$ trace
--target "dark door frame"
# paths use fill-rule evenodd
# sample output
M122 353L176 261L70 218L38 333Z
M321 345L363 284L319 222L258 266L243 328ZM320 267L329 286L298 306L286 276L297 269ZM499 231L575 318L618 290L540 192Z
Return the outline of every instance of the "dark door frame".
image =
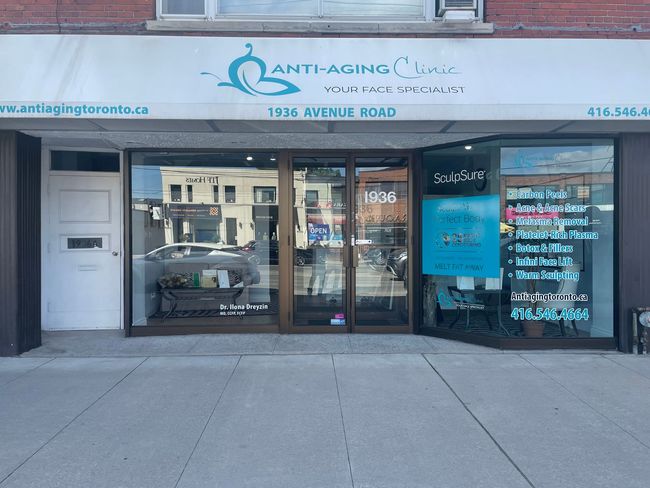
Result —
M280 231L283 237L280 242L280 253L283 263L280 267L280 277L281 289L286 291L280 298L281 332L296 333L414 333L414 293L412 293L414 277L412 259L408 259L408 323L400 326L368 325L356 326L355 305L356 301L355 288L356 268L350 240L355 231L356 200L355 159L359 157L401 157L407 159L408 190L407 199L407 239L409 256L413 256L414 248L414 227L411 223L413 213L413 178L412 174L414 163L413 151L379 150L341 151L329 150L311 151L287 151L282 153L280 161L281 170L280 177L284 195L288 197L280 200L282 220L286 224ZM293 190L293 159L300 157L340 157L346 160L346 214L344 254L346 287L346 327L341 327L321 325L315 326L295 325L293 310L293 251L295 238L293 209L294 205ZM281 319L287 318L286 323Z

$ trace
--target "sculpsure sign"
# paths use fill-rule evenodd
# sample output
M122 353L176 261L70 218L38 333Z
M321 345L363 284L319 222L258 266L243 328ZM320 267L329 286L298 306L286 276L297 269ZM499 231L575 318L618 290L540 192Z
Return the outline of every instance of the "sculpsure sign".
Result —
M650 119L650 94L646 84L650 76L650 41L614 40L457 39L243 38L128 36L7 36L0 36L0 62L4 69L0 82L0 118L71 118L220 119L259 120L529 120Z

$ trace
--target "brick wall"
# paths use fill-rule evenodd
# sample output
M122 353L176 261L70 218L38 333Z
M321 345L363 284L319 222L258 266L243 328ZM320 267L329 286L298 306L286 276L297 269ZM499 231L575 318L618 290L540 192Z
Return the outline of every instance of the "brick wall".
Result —
M13 33L23 31L31 33L36 32L76 32L80 30L89 31L108 31L130 33L134 31L144 31L144 21L155 18L155 0L0 0L0 31Z
M486 20L495 24L496 35L512 37L576 37L617 38L650 38L650 0L569 0L565 1L551 0L544 1L536 0L485 0Z
M650 38L650 0L485 0L486 21L494 23L496 32L489 36L504 37L583 37L606 38ZM155 0L0 0L0 32L9 33L83 32L146 33L145 20L155 19Z

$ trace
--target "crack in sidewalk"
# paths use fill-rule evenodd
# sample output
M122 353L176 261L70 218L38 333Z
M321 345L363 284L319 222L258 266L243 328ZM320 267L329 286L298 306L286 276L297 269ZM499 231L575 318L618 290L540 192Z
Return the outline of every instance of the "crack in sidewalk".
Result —
M210 422L213 417L216 410L219 405L228 386L235 373L236 370L243 356L239 354L237 361L224 385L220 394L213 408L204 425L202 430L185 463L173 487L177 488L181 480L192 457L195 453L197 448L205 433Z
M338 401L340 413L345 445L351 483L353 488L355 486L353 473L352 469L349 449L345 424L342 405L337 373L333 354L331 354L332 365L334 370L334 376L337 392Z
M43 449L59 435L86 412L104 398L127 378L146 361L150 358L146 357L141 361L127 373L112 386L98 397L54 434L37 449L10 472L4 478L0 479L0 487L17 471ZM45 364L49 364L52 361L49 361Z
M422 356L436 374L460 403L467 412L487 435L494 444L528 484L532 488L536 488L532 482L496 439L485 426L469 408L466 403L462 400L460 396L438 370L433 365L426 356L424 353Z

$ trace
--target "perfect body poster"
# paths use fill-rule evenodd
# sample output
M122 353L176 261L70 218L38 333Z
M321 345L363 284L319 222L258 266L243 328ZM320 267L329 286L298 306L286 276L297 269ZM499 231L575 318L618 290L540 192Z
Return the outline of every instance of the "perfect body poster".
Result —
M422 208L422 273L428 275L437 275L487 277L498 278L500 274L499 223L499 194L468 197L435 199L423 199Z

